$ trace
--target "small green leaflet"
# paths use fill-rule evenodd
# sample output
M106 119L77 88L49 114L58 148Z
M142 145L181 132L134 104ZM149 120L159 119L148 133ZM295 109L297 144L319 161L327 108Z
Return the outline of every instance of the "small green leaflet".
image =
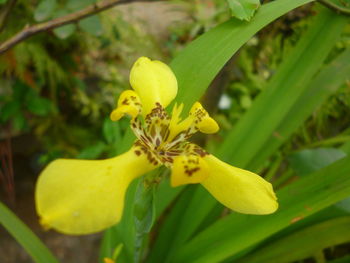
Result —
M72 35L76 30L77 27L76 24L66 24L68 25L61 26L54 29L53 31L56 36L61 39L65 39ZM69 12L67 9L61 9L57 11L56 10L54 17L55 18L61 17L66 15L70 13Z
M38 22L40 22L50 18L52 16L53 12L56 7L57 3L56 0L42 0L37 7L34 12L34 19Z
M227 0L230 10L231 8L232 16L238 18L239 20L243 20L250 21L253 16L255 12L260 6L260 1L258 0Z

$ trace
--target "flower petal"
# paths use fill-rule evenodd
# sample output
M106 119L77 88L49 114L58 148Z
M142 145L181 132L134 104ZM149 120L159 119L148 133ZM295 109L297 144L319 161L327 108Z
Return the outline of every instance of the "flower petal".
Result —
M208 113L202 106L199 102L195 102L192 107L189 113L189 116L183 120L181 120L181 113L183 108L183 104L179 105L175 104L172 111L172 116L170 121L169 126L170 133L168 137L168 141L172 141L175 137L182 133L183 133L185 138L187 139L192 135L198 131L208 134L216 133L220 129L217 123L214 119L210 117Z
M218 124L217 123L214 119L210 117L208 113L199 102L195 102L190 111L190 116L192 116L194 120L195 126L203 133L210 134L218 132L219 128Z
M136 91L140 98L143 106L143 114L146 115L155 107L156 103L160 103L164 108L167 107L176 96L178 87L176 78L174 74L170 68L165 64L159 61L153 61L148 58L144 57L140 57L134 64L131 70L130 75L130 83L133 89Z
M112 121L117 121L123 117L126 114L130 115L132 119L136 118L141 112L142 108L142 106L140 102L140 99L136 92L131 90L127 90L123 92L122 92L118 100L118 107L114 110L111 112L110 117Z
M207 178L208 174L209 168L203 158L197 155L181 155L174 158L174 162L172 166L171 183L173 187L186 184L192 184L199 183L203 181Z
M67 234L87 234L100 231L118 222L121 218L123 210L125 193L132 180L137 177L156 167L148 161L147 156L140 151L135 146L127 152L119 156L110 159L102 160L85 160L59 159L49 164L43 171L39 177L36 188L36 207L42 223L46 227L53 228L60 232Z
M258 175L249 171L231 166L223 162L212 155L209 155L204 158L211 170L207 179L201 183L217 200L227 207L238 212L248 214L269 214L275 212L278 207L277 199L274 192L271 184Z

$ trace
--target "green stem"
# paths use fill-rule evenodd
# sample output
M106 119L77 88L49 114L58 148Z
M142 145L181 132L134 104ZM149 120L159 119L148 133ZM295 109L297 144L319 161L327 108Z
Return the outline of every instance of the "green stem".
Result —
M158 183L161 172L158 168L158 170L143 177L138 184L135 196L134 213L135 239L134 262L137 263L142 261L144 248L147 240L147 236L151 230L156 217L155 204L155 190Z

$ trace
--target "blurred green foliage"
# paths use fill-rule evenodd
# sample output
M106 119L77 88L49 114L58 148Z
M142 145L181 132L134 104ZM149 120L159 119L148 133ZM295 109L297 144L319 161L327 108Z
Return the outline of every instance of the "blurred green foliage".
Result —
M254 10L247 13L235 8L236 1L221 1L217 0L185 1L173 1L173 8L181 10L187 19L170 24L166 36L159 37L146 29L150 25L142 19L130 19L129 11L117 8L38 35L20 44L0 57L0 140L9 135L13 138L29 134L38 141L35 151L41 153L36 165L41 166L58 157L72 157L84 159L94 159L115 156L124 147L128 123L127 119L114 124L108 117L120 92L128 88L128 71L135 59L143 55L168 62L195 39L217 25L229 19L233 13L241 14L241 19L249 20ZM212 102L217 106L212 114L222 127L218 135L208 136L206 142L199 138L201 144L206 144L211 151L215 151L223 140L251 108L256 98L267 87L269 82L299 40L307 30L315 12L308 6L304 6L269 25L246 43L225 67L225 74L218 76L220 83L225 83L219 90L219 100ZM348 154L350 139L350 85L349 80L330 96L323 103L260 168L261 174L273 182L279 189L301 176L307 177L309 173L316 172ZM49 0L33 1L19 0L12 13L5 30L0 35L0 43L27 25L49 20L81 9L95 2L94 0ZM320 228L335 226L341 232L343 225L347 226L348 218L340 224L333 223L343 219L324 218L324 214L331 214L327 209L334 209L342 215L349 212L349 199L339 203L310 217L310 225L298 225L298 230L288 226L284 233L271 234L268 242L248 248L255 252L245 257L246 250L242 252L242 263L258 258L262 253L272 258L277 257L274 253L285 250L286 246L279 244L279 235L283 237L283 244L292 244L290 240L307 238ZM350 26L349 23L325 62L331 62L343 51L350 47ZM214 207L211 216L204 221L196 231L202 230L228 211ZM191 193L186 190L179 198L187 206ZM292 261L316 256L308 251L300 257L291 257ZM334 241L316 249L320 250L340 244ZM185 208L179 205L175 207L181 215ZM119 234L118 230L112 229L110 233ZM209 90L217 88L214 83ZM0 6L6 2L0 0ZM338 149L345 144L344 149ZM345 237L342 242L348 241Z

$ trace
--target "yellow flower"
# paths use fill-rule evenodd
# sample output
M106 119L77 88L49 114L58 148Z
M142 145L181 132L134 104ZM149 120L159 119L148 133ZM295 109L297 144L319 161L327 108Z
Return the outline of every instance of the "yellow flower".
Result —
M197 131L210 134L218 131L218 126L198 101L193 105L187 118L182 120L180 116L184 105L174 105L171 116L164 110L177 95L177 81L171 69L165 64L159 61L152 61L145 57L141 57L135 62L130 75L130 82L133 90L127 90L122 93L118 101L118 106L111 114L111 120L116 121L126 115L131 116L130 125L137 139L129 151L119 156L104 160L81 160L59 159L49 164L43 171L38 180L35 193L37 210L43 225L67 234L86 234L100 231L118 222L122 215L124 203L125 193L132 180L162 165L171 169L171 185L176 186L186 184L201 184L220 202L227 207L237 212L251 214L269 214L275 212L278 206L271 184L259 176L251 172L231 166L221 161L198 146L187 141Z

